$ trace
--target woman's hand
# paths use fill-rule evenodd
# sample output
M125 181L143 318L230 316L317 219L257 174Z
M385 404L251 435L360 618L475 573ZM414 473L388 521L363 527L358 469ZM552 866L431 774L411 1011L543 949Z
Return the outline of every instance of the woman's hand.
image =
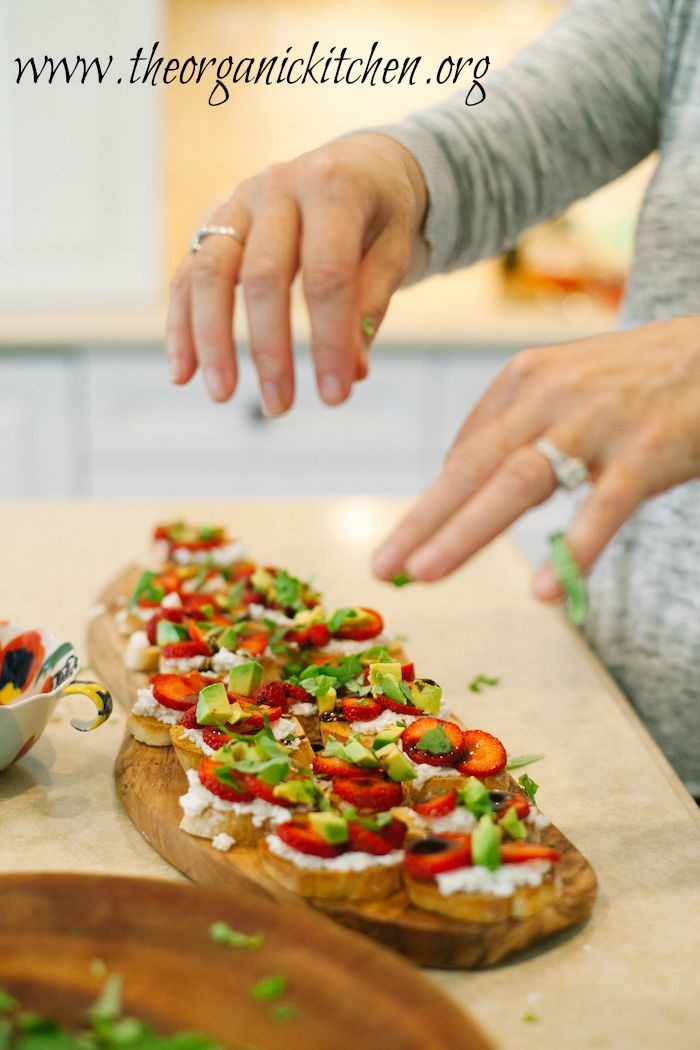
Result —
M420 234L426 203L422 174L411 154L393 139L372 132L343 138L286 164L277 165L240 185L230 199L212 212L206 223L233 227L244 237L244 247L230 236L214 235L203 238L200 250L184 259L173 281L167 328L167 344L172 378L175 383L187 383L200 365L212 399L226 401L236 389L237 371L232 326L235 285L241 282L248 318L251 354L259 377L264 409L272 416L288 410L295 394L290 323L290 287L300 270L311 324L311 344L319 391L326 404L339 404L347 398L353 382L368 374L368 344L386 312L391 295L409 273L417 278L425 266L427 250Z
M415 580L434 581L451 572L533 506L545 501L558 486L549 462L532 444L544 436L566 454L585 460L593 485L567 532L568 545L580 569L587 572L610 539L643 500L700 475L700 318L694 315L564 345L519 353L503 370L464 423L446 459L443 472L373 556L374 571L385 580L404 570ZM533 592L542 600L556 600L562 596L549 566L545 565L535 574Z

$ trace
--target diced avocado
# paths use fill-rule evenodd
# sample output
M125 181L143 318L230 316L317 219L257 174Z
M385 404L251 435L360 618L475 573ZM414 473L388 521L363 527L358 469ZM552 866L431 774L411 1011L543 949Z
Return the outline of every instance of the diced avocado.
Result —
M268 571L261 567L257 567L251 576L251 583L255 590L266 594L272 590L274 586L274 577Z
M391 675L381 673L376 676L376 680L372 687L372 692L375 696L383 694L401 704L408 704L409 701L402 691L401 686L402 682Z
M229 671L229 688L231 692L250 697L261 684L263 673L263 668L261 664L255 661L251 661L232 667Z
M431 680L427 679L415 679L410 686L412 700L415 706L427 714L437 714L440 709L440 704L442 696L442 689L438 684Z
M307 778L300 778L298 779L290 780L277 784L273 790L273 795L278 798L297 804L317 804L319 796L319 790L314 784L312 780Z
M337 697L337 692L335 688L331 686L325 694L317 696L317 701L319 714L323 714L331 712L335 709Z
M377 662L370 664L369 671L369 682L372 687L373 694L376 695L384 691L381 686L380 682L381 676L389 676L399 683L402 678L402 671L401 664L396 662L386 663Z
M308 627L317 624L324 623L326 619L326 613L322 606L316 605L314 608L301 610L295 614L294 619L295 625L299 627Z
M196 711L196 719L199 724L208 725L222 724L231 720L232 706L239 706L230 704L224 684L217 682L205 687L200 691Z
M167 620L160 620L156 627L156 643L160 646L178 642L188 638L188 633L186 628L181 625L173 623Z
M204 541L211 540L217 540L223 538L224 529L220 526L203 525L199 529L199 539Z
M375 752L382 748L388 744L396 743L403 733L405 729L405 725L392 724L384 728L377 733L372 743L372 748Z
M459 802L476 817L493 814L494 808L489 793L482 782L477 777L470 777L464 787L459 790L458 795Z
M527 836L527 831L523 822L518 818L515 807L511 806L507 810L505 814L499 821L500 828L511 838L518 840L524 840Z
M501 865L500 852L501 832L500 828L496 826L489 815L483 815L480 819L472 834L471 844L472 848L472 864L480 865L490 870L497 870Z
M224 648L231 651L235 651L238 647L240 639L240 631L234 627L228 627L218 636L217 643L220 648Z
M345 744L343 748L348 760L354 764L362 766L376 767L379 763L377 756L356 737L351 737Z
M393 781L403 782L416 779L417 775L412 763L404 754L395 743L389 743L376 752L382 766Z
M330 844L341 844L347 842L349 835L347 822L341 815L330 812L321 812L319 813L311 813L308 818L312 828Z

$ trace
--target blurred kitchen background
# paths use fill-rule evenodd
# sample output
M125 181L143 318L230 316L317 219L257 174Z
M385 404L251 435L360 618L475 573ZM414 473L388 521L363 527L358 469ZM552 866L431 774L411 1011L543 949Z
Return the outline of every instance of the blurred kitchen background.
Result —
M449 89L431 85L367 87L236 86L221 107L206 104L212 83L186 86L15 84L15 56L114 55L115 65L160 40L160 54L177 57L282 54L288 45L305 55L314 40L364 54L377 39L384 54L420 56L431 66L447 54L490 58L495 67L539 34L564 5L551 0L287 0L5 0L0 4L0 278L0 498L299 497L356 493L414 495L432 480L462 419L510 354L523 347L578 338L613 326L631 249L636 214L650 171L649 163L542 227L529 231L509 256L398 293L375 345L371 376L342 408L329 410L317 400L306 344L307 323L301 299L295 305L298 388L296 410L279 422L261 416L254 375L246 357L244 318L236 320L243 360L238 394L227 406L211 405L198 378L185 389L169 384L162 347L167 284L195 229L242 178L355 127L388 121L443 98ZM566 498L559 496L521 522L515 535L530 558L540 557L544 535L571 513Z

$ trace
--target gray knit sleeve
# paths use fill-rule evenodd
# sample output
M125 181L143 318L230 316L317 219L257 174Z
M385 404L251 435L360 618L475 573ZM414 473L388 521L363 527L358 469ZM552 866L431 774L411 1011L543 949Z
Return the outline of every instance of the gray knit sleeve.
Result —
M414 154L425 175L429 197L425 234L431 249L430 273L447 271L509 248L526 227L560 212L572 202L625 172L654 149L657 143L661 71L665 32L673 0L574 0L538 41L497 72L489 72L482 82L487 95L481 105L466 107L463 93L397 124L375 129L400 141Z

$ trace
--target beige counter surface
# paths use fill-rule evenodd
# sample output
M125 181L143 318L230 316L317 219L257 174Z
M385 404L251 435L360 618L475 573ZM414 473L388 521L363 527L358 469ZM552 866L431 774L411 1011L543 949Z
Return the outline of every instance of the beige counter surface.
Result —
M359 602L382 609L389 628L408 637L405 644L420 671L442 682L451 705L472 724L499 734L511 754L543 752L546 759L528 770L540 785L539 804L592 862L600 882L599 898L588 924L489 972L429 974L445 991L467 1007L500 1047L516 1050L551 1048L697 1048L700 1004L697 958L700 941L700 817L693 803L608 678L557 610L540 607L528 595L528 571L507 541L499 541L450 580L436 586L393 589L371 578L366 553L398 514L400 503L358 498L323 504L1 504L0 615L26 624L47 626L84 649L84 628L97 591L128 563L146 556L148 531L155 520L183 516L199 521L225 521L233 532L247 539L253 556L315 577L331 605ZM112 763L124 731L124 713L118 709L107 725L83 738L68 727L68 716L79 701L71 697L61 708L32 752L0 778L0 871L81 870L182 878L143 841L120 808L112 781ZM500 677L500 685L476 695L466 685L479 673Z

